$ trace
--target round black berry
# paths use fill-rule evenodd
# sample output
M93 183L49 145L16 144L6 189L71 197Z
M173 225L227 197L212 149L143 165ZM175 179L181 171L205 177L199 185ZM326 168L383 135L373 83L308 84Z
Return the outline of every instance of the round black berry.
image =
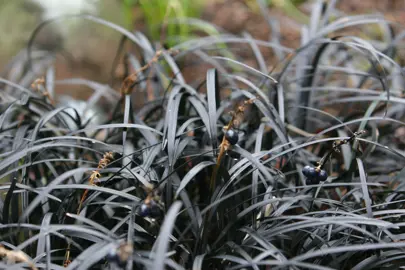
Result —
M143 217L149 216L150 212L150 208L147 204L143 203L142 205L141 203L139 214Z
M316 185L320 183L320 181L318 177L314 177L316 178L307 178L306 181L307 185L313 184Z
M320 170L318 174L317 179L320 181L325 181L327 179L328 175L325 170Z
M119 263L119 261L120 261L117 253L115 249L113 249L107 254L106 258L108 262L113 263Z
M149 216L153 218L159 217L161 214L161 210L157 203L156 202L152 200L149 208Z
M308 165L306 166L302 169L302 173L308 178L312 180L316 178L318 173L317 172L315 168Z
M139 213L142 217L148 217L155 218L160 216L161 214L161 210L157 203L154 201L152 200L148 203L150 204L144 204L146 203L141 204L140 208Z
M311 166L307 165L302 169L302 174L303 172L304 176L308 176L309 172L309 171L311 168Z
M122 261L116 249L112 249L107 255L106 257L107 261L111 264L115 264L121 267L125 266L126 262Z
M234 145L238 142L239 136L238 138L238 134L235 130L231 129L230 129L225 132L225 137L228 142L232 145Z
M308 185L316 184L315 180L311 178L306 178L305 182L307 186Z

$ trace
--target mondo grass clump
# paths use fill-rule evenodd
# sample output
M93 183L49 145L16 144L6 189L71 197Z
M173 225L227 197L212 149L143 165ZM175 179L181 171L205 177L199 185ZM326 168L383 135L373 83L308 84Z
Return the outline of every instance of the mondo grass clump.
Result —
M101 24L123 35L112 70L121 62L126 68L123 78L112 78L109 84L78 78L56 79L55 58L68 55L62 51L44 51L35 49L35 38L44 26L71 18L63 17L44 22L35 30L26 49L16 56L4 71L1 79L0 134L0 269L265 269L398 269L405 264L405 187L404 182L405 147L400 135L404 128L405 101L402 46L405 33L400 26L377 15L348 15L334 8L335 1L314 3L309 25L302 26L302 44L298 49L282 46L277 34L269 41L257 40L246 34L234 35L219 29L220 35L200 37L178 42L170 48L150 40L142 33L128 31L117 25L89 15L77 16L89 24ZM57 86L65 89L82 84L93 91L87 100L64 99L54 91ZM273 50L272 58L268 59L262 55L262 48ZM210 23L194 20L181 23L204 26ZM246 65L247 51L257 64ZM383 34L366 36L372 30ZM184 76L192 68L197 74ZM270 27L274 26L272 18L268 17Z

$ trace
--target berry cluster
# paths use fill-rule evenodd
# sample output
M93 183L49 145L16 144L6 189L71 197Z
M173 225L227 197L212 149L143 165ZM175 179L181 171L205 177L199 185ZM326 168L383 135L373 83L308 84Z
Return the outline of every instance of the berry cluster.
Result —
M235 145L238 141L239 137L237 132L233 129L230 129L225 132L225 137L228 142L232 145Z
M315 168L311 166L307 165L302 170L302 172L307 179L306 180L306 184L318 184L322 181L324 181L327 179L328 175L325 170L321 169L318 167Z

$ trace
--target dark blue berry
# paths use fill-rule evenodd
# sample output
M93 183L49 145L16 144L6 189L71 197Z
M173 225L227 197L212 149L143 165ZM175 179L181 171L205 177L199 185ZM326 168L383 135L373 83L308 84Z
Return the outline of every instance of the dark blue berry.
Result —
M117 253L115 249L113 249L107 254L106 258L108 262L113 263L119 263L120 260Z
M311 168L311 166L307 165L302 169L302 174L303 172L304 176L308 176L309 172L309 171Z
M143 217L148 217L155 218L160 216L161 215L161 211L158 205L155 201L152 200L148 203L150 204L144 204L146 203L141 204L139 214Z
M106 257L107 261L111 264L115 264L121 267L124 267L126 263L127 262L122 261L119 255L118 254L116 249L112 249L107 255Z
M307 177L305 181L306 185L309 185L316 184L314 181L314 179L308 178Z
M325 170L320 170L318 174L317 179L320 181L325 181L327 179L328 175Z
M317 175L315 178L307 178L306 181L307 184L312 184L316 185L320 183L320 181Z
M150 217L155 218L159 217L161 214L161 210L156 202L152 200L150 206L149 213Z
M239 136L238 138L238 134L235 130L231 129L230 129L225 132L225 137L228 142L232 145L234 145L238 142Z
M308 165L306 166L302 169L302 173L308 178L312 180L316 178L318 174L315 168Z
M147 204L143 203L144 204L141 204L139 213L141 213L139 214L143 217L149 216L150 212L150 208Z

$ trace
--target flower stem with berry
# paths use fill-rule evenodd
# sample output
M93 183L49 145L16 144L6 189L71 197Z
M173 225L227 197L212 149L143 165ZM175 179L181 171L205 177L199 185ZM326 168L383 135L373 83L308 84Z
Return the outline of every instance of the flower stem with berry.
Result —
M302 172L306 178L306 183L309 184L319 184L319 182L324 181L326 180L328 176L326 172L323 168L327 160L331 157L332 153L336 152L340 152L339 147L346 144L350 143L356 139L358 137L364 134L366 131L362 130L357 132L356 132L350 137L348 139L340 140L334 142L331 150L319 161L317 166L313 167L308 165L303 168Z

